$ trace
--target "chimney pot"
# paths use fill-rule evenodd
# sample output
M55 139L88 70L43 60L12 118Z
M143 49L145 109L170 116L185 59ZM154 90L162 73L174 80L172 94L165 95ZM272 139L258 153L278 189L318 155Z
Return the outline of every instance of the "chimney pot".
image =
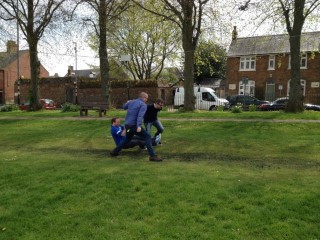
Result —
M237 40L238 34L236 27L235 25L234 28L232 32L232 40Z
M18 51L18 47L15 41L11 40L10 39L7 43L7 53L14 53Z

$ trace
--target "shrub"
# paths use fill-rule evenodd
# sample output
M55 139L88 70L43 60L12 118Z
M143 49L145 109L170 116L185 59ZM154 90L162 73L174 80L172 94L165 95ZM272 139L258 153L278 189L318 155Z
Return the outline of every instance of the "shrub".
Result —
M231 112L234 113L242 113L243 111L242 105L235 105L237 106L233 106L231 109Z
M224 111L224 106L221 105L216 107L216 111Z
M249 111L252 112L253 112L257 110L257 106L253 104L249 105Z
M18 106L14 104L10 105L4 105L0 106L0 112L8 112L18 110Z
M80 107L81 106L70 103L66 103L62 105L62 106L61 112L75 112L80 111Z

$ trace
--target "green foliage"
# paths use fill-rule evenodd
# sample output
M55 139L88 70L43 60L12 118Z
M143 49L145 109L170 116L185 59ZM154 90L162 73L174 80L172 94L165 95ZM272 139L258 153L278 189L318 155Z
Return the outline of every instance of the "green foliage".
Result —
M257 106L253 104L249 105L249 111L252 112L253 112L257 110Z
M241 104L237 104L239 105L233 106L231 108L231 112L234 113L242 113L243 112L243 108Z
M142 9L135 4L132 4L126 11L122 12L121 17L107 22L108 26L108 47L112 52L114 56L120 60L122 55L129 55L132 59L124 63L122 67L128 71L132 75L134 79L148 79L152 77L157 79L164 66L164 60L169 58L174 59L176 50L179 45L180 33L171 22L162 20L162 18ZM163 5L162 1L145 1L144 6L156 10L163 9ZM96 42L98 37L95 33L91 35L90 44L95 51L98 51Z
M0 106L0 112L9 112L14 111L19 109L17 105L13 104L6 104L8 105L4 105Z
M124 88L128 87L132 88L141 87L157 87L158 85L157 81L152 79L148 79L146 80L113 80L109 82L109 86L112 88ZM79 86L80 89L93 88L101 88L101 80L99 79L82 78L78 80L80 81Z
M216 111L220 111L218 112L224 111L224 106L220 105L216 107Z
M131 80L114 80L110 82L110 87L115 88L124 88L128 87L132 88L143 87L157 87L158 85L156 80L148 79L150 80L135 80L137 81Z
M78 79L79 84L78 85L79 89L96 88L101 88L101 79L97 79L87 78L82 77Z
M81 106L70 103L66 103L62 105L61 113L62 112L76 112L80 111L80 107Z
M223 79L225 78L226 64L226 50L220 46L216 44L211 41L202 41L197 48L195 55L195 82L200 84L202 79L207 78L216 78Z

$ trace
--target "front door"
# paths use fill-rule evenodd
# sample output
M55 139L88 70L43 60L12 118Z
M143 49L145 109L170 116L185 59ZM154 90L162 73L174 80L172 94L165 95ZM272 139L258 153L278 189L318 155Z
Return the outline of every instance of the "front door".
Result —
M274 101L275 99L275 84L273 80L268 80L266 83L266 87L265 100L270 101Z

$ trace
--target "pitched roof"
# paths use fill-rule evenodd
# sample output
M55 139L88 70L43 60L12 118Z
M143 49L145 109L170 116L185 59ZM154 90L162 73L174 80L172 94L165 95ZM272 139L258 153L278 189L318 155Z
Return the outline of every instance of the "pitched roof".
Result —
M290 53L289 34L281 34L279 35L258 36L254 37L238 38L232 41L227 54L228 57L251 55L278 54L277 53ZM308 33L302 33L301 38L301 52L305 52L320 51L320 32L310 32Z
M11 63L17 59L17 53L13 52L15 53L0 52L0 69L3 69L7 67ZM19 53L19 57L25 53L29 52L29 50L20 50Z
M75 74L75 76L80 77L88 77L97 78L100 74L100 70L98 69L84 69L82 70L73 70L73 71Z

